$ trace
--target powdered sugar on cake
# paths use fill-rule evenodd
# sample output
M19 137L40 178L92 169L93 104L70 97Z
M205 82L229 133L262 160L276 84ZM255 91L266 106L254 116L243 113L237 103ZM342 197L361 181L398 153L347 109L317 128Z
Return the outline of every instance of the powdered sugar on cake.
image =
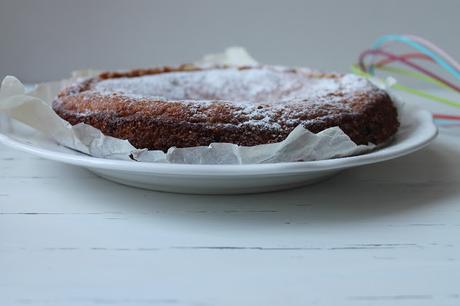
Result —
M266 66L248 69L229 68L221 69L209 69L200 71L173 72L127 78L114 78L100 81L95 84L92 90L103 95L111 95L115 93L126 97L127 103L133 103L138 100L146 99L158 101L177 102L184 103L196 111L196 116L203 116L207 115L202 110L207 108L211 103L227 103L235 106L234 115L246 117L246 121L240 124L247 124L275 129L279 128L276 117L288 110L285 115L292 119L292 106L297 104L302 106L297 108L300 112L321 107L323 112L329 108L335 111L340 110L346 112L350 111L350 105L343 101L360 93L369 92L374 87L365 79L352 74L322 77L305 69L288 70L281 67ZM297 125L299 120L291 119L291 125Z
M279 104L290 103L296 101L316 100L320 97L329 96L334 93L340 92L345 95L353 94L357 91L367 89L369 85L365 79L349 74L339 78L311 78L308 74L295 72L290 73L271 67L254 69L245 69L241 70L236 68L220 69L186 72L175 72L129 78L117 78L100 81L95 85L94 90L102 94L109 94L118 93L134 99L148 98L163 101L193 101L200 103L223 101L238 104L252 104L256 103L271 104Z

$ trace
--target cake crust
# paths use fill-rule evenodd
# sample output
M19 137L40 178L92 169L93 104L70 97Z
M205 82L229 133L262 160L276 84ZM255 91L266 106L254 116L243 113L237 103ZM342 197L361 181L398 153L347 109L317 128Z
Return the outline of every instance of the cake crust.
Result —
M389 95L366 80L354 75L316 72L306 69L265 66L249 67L225 67L201 68L191 65L183 65L178 67L166 67L133 70L125 72L106 72L95 77L80 81L62 90L51 105L58 115L72 124L85 123L99 129L106 135L129 140L134 147L165 151L171 147L189 147L207 145L214 142L224 142L247 146L283 141L298 124L315 133L337 125L357 144L381 144L389 140L396 132L399 125L396 109Z

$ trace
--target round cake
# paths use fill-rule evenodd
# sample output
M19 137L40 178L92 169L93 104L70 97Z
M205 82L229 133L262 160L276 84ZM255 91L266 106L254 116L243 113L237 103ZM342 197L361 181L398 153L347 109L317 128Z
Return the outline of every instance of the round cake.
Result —
M171 147L181 147L206 146L215 142L222 142L248 146L278 142L284 140L293 129L300 125L315 133L331 127L339 126L356 144L381 144L387 142L396 132L399 126L396 109L389 95L362 77L350 74L323 73L301 68L291 68L268 66L200 68L192 65L183 65L178 67L165 67L124 72L105 72L96 77L80 81L62 90L53 102L53 108L58 115L72 124L85 123L99 129L106 135L128 140L135 147L167 151Z

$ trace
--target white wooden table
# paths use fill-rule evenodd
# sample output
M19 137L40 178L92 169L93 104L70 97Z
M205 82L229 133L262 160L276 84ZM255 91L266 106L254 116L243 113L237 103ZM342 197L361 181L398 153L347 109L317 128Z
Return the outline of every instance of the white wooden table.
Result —
M127 187L103 180L84 170L35 157L0 146L0 305L309 305L460 305L460 129L443 130L434 143L424 150L400 159L350 170L321 184L284 192L239 196L203 196L160 193Z

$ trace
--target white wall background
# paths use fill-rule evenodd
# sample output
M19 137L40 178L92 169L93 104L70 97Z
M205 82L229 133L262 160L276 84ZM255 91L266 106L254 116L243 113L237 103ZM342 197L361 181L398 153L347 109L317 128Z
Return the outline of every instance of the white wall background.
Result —
M0 0L0 77L10 73L27 82L50 80L65 77L73 70L84 68L111 69L150 66L191 62L205 53L220 51L231 45L244 45L261 62L277 64L310 66L315 68L347 71L361 50L368 47L380 35L388 33L414 33L433 40L456 56L460 58L460 18L460 0L454 0L389 0L381 1L367 0L277 1L273 0L241 1L170 0L166 1L131 0Z

